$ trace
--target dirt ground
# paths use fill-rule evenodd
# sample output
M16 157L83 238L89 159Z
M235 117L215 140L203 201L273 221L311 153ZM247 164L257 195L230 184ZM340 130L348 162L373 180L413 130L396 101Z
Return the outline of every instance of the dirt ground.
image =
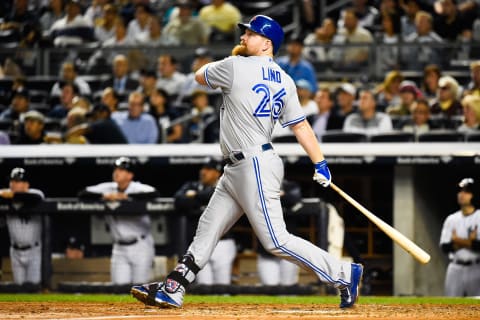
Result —
M304 320L315 319L406 319L411 320L418 319L447 320L480 319L480 305L436 305L432 304L418 305L396 305L358 304L354 308L346 310L339 309L337 305L324 304L320 305L314 304L245 304L239 305L227 303L223 304L191 303L187 304L181 309L170 309L146 308L138 303L85 303L73 302L67 303L39 302L0 302L0 319L46 319L50 320L63 319L87 319L92 320L131 319L137 320L150 319L182 319L186 320L199 319L211 319L218 320L222 319L235 320L251 319L266 320L300 319Z

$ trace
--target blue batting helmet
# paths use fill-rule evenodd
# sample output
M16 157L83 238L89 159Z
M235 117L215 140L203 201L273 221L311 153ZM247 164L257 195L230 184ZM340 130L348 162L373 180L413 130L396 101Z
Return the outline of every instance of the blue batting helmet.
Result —
M256 15L247 23L239 23L238 26L243 30L248 29L265 37L272 41L273 45L273 54L276 54L280 47L283 41L284 37L284 33L282 28L276 21L269 17L264 15Z

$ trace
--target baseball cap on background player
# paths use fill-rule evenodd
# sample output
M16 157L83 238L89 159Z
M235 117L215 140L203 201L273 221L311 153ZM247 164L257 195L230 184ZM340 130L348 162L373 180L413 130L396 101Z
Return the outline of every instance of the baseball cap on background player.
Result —
M17 168L12 169L9 176L9 180L12 181L22 181L27 182L28 180L28 176L25 169L20 167L15 167Z
M216 170L220 172L222 172L223 168L222 162L212 158L209 161L202 166L204 168L208 168Z
M278 51L284 39L284 33L282 27L274 20L270 17L263 15L256 15L247 23L238 23L238 26L243 32L246 28L265 37L272 41L273 47L273 54L275 55Z
M135 164L130 158L126 157L120 157L116 159L114 163L114 168L118 168L123 169L132 173L134 173L135 165Z
M472 194L472 203L474 203L477 198L476 195L477 190L475 190L475 181L473 178L469 177L465 178L464 178L458 183L459 191L462 191L467 192Z

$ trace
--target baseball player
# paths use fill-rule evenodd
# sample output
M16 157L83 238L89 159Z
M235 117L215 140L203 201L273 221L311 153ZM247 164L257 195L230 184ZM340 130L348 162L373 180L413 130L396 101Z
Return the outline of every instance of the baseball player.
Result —
M205 208L214 191L222 172L223 168L221 162L211 159L201 167L199 176L199 180L186 182L175 194L175 206L177 210L186 214L199 215ZM207 285L219 284L222 285L227 285L231 283L233 263L237 252L236 245L231 233L227 232L219 241L207 263L197 275L195 280L196 284Z
M476 209L473 202L475 195L475 181L471 178L463 178L458 185L459 189L457 196L457 202L461 209L453 213L448 216L443 224L440 241L441 249L447 254L450 261L447 268L445 280L445 296L480 296L480 210Z
M110 232L113 240L113 244L111 260L111 281L115 284L128 284L149 281L151 277L154 255L154 242L151 232L151 221L148 214L138 214L132 213L132 215L106 215L105 219L110 228ZM123 201L135 199L151 199L159 195L153 187L133 180L134 176L134 164L131 159L124 157L120 157L114 161L113 182L106 182L91 186L80 192L79 197L85 199L112 201Z
M30 214L22 211L21 209L33 206L43 201L44 197L43 192L37 189L30 188L29 180L25 169L17 167L11 171L10 176L9 188L0 190L0 197L3 202L8 202L13 209L6 215L6 219L10 237L10 253L14 282L18 284L30 283L39 284L41 280L41 243L42 221L41 216L37 214Z
M314 272L320 280L340 289L341 308L352 307L356 300L363 269L361 265L343 262L307 241L287 232L280 201L280 188L283 177L283 163L271 144L271 135L276 123L291 127L297 139L314 164L314 180L324 187L329 187L331 175L316 137L306 119L298 99L294 82L272 59L278 51L284 38L282 27L269 16L256 15L247 23L238 24L244 32L240 39L240 44L234 47L231 57L204 65L196 73L196 80L213 88L222 88L223 103L220 109L220 147L227 164L214 193L200 219L195 236L187 252L180 260L177 266L166 278L164 282L134 286L131 290L133 296L144 303L164 307L181 307L186 287L193 282L198 271L205 266L220 238L245 213L254 231L265 249L275 255L280 256Z

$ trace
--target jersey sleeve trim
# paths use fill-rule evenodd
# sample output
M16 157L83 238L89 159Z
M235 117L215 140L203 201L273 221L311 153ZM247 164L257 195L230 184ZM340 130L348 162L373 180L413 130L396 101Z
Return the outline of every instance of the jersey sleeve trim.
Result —
M215 89L210 82L208 78L208 70L209 66L208 65L205 69L204 73L204 77L206 82L208 86L209 87L213 89Z
M304 121L307 118L304 115L299 118L292 120L282 124L283 129L284 128L291 125Z

